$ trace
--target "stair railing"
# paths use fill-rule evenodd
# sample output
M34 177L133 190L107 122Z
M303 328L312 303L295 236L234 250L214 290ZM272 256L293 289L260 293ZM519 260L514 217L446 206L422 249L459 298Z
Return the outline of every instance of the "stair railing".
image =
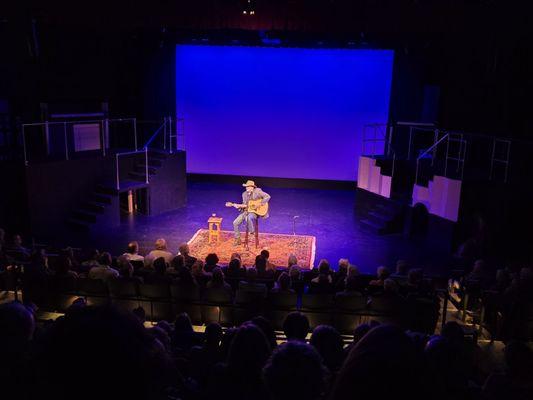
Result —
M131 151L127 152L116 153L115 158L115 187L118 192L120 189L120 174L119 157L125 156L144 153L145 171L145 183L149 185L149 174L148 151L149 147L160 133L163 131L164 133L164 146L166 149L166 135L168 124L166 116L164 121L156 130L143 146L142 150Z
M435 151L440 143L449 138L449 134L446 133L444 136L437 141L431 146L425 150L417 157L416 162L415 180L415 184L418 184L419 176L419 168L420 160L426 155L430 152L433 151L435 156ZM432 166L434 161L434 157L433 155L432 162Z

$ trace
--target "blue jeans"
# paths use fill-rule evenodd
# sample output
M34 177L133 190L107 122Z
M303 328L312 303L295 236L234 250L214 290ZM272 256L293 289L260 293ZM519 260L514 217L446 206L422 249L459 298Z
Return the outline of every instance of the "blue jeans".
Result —
M253 234L255 231L255 220L257 219L257 215L254 213L250 213L244 212L240 214L239 214L235 220L233 221L234 233L236 239L240 238L240 233L239 226L244 222L248 223L248 230L249 234Z

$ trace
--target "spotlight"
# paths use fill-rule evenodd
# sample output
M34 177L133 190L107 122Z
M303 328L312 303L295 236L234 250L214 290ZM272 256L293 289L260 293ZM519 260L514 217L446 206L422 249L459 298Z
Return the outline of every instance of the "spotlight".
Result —
M242 13L244 15L255 15L255 0L245 0L245 2Z

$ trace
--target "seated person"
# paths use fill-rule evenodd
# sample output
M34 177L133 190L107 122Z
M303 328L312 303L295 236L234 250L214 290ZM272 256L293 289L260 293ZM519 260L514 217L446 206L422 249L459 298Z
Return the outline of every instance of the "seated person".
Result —
M139 245L137 241L133 241L129 243L126 251L122 256L126 258L126 260L131 261L144 261L144 257L142 255L138 254L139 252Z
M338 262L338 269L337 271L333 273L333 283L337 291L338 289L343 290L344 288L344 280L345 280L348 273L348 269L350 265L349 260L345 258L341 258Z
M179 254L183 256L184 260L184 264L186 268L191 269L193 264L197 259L197 258L190 255L190 249L188 244L184 242L179 248Z
M291 288L291 279L288 273L284 272L279 276L275 286L271 291L271 293L290 293L292 294L297 293L292 289Z
M303 280L301 271L296 262L294 265L293 263L289 269L290 285L290 286L292 290L299 294L302 294L304 290L305 284L304 280Z
M172 253L167 250L166 240L162 238L156 240L155 245L155 249L150 252L145 258L145 266L151 269L153 261L158 258L163 257L166 263L170 264L174 256Z
M272 271L274 274L276 271L276 266L272 263L269 261L270 253L268 250L265 249L261 251L260 254L266 261L266 270L268 271Z
M371 280L369 283L369 285L368 289L370 293L373 293L382 291L383 289L385 279L388 279L390 275L390 272L388 268L384 266L381 266L377 268L377 279Z
M218 264L219 260L218 256L214 253L211 253L206 256L205 260L204 269L205 272L210 273L216 268L221 268Z
M224 275L220 267L217 267L213 270L211 279L207 284L206 288L209 290L210 289L225 289L223 290L231 291L231 286L227 283L225 282Z
M344 284L344 292L364 292L365 288L365 285L356 265L350 265Z
M115 278L119 277L119 272L111 267L112 261L111 255L107 252L103 252L99 260L99 266L95 266L91 268L88 275L89 279L98 279L102 280L106 282L111 279L115 279Z
M267 259L262 256L263 255L258 255L255 259L255 269L257 270L258 278L261 279L273 279L274 275L274 270L267 270Z
M173 281L172 277L166 273L167 267L167 263L163 257L160 257L153 261L153 268L152 272L146 275L144 279L145 283L150 284L171 284Z
M191 272L194 279L197 285L199 286L200 290L204 290L206 288L207 284L211 277L211 275L206 273L204 270L204 265L202 261L198 260L193 264Z
M241 291L248 291L260 293L266 296L267 288L265 284L256 282L257 276L258 278L258 273L256 268L253 267L248 269L246 275L246 280L239 281L238 290Z

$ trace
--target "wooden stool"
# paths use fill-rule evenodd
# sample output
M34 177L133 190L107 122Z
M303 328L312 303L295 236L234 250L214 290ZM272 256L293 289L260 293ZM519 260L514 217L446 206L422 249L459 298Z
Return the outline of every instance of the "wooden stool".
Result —
M255 247L257 248L259 247L259 243L258 234L259 236L258 223L259 217L256 217L254 221L254 228L255 234L254 232L255 240ZM249 232L248 223L246 223L245 245L245 248L248 249Z
M208 234L208 243L211 244L213 240L214 241L219 244L220 239L221 225L222 219L221 217L217 217L213 215L208 220L208 226L209 230Z

